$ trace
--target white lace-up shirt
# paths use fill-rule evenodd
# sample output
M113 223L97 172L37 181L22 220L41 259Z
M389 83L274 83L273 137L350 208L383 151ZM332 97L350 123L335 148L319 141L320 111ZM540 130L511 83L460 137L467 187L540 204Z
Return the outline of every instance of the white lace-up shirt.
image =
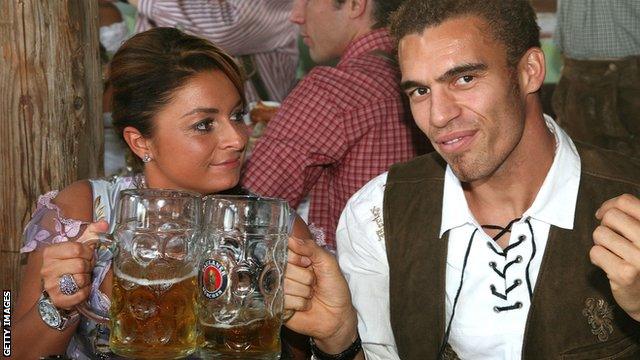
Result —
M527 316L530 305L529 287L534 288L551 225L572 230L580 176L580 159L572 140L550 117L545 117L546 124L556 137L556 152L553 163L532 205L511 228L511 232L504 235L510 237L507 254L482 229L469 210L460 182L448 166L445 173L440 237L449 230L449 239L446 274L446 319L448 323L462 274L463 262L472 234L477 230L472 243L461 292L452 324L449 342L461 359L487 360L492 359L520 359ZM350 199L340 219L337 231L337 257L350 287L354 305L358 312L358 327L367 360L399 360L390 323L389 300L389 270L384 239L382 207L387 172L368 183ZM432 336L432 334L415 334L415 336Z

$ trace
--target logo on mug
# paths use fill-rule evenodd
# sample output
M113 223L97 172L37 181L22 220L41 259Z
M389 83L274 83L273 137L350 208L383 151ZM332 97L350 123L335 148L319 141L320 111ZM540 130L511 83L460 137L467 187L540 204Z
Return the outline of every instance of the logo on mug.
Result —
M227 287L227 282L228 274L226 268L219 262L213 259L207 259L201 267L200 278L201 289L205 297L209 299L215 299L223 294Z

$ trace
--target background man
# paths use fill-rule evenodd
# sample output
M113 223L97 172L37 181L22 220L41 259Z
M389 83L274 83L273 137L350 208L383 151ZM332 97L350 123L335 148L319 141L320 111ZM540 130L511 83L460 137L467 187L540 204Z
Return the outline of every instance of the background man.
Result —
M298 57L296 27L287 22L291 9L291 0L192 0L186 1L164 0L128 0L139 9L136 30L140 32L156 26L176 27L183 31L206 38L238 58L242 63L248 75L247 90L248 101L263 100L282 101L294 86L296 81L296 72Z
M559 0L558 7L555 40L564 57L562 76L554 93L553 104L559 123L575 139L590 143L603 148L622 152L628 155L640 158L640 20L640 1L634 0L601 1L595 0Z
M403 104L402 94L398 84L399 72L394 63L394 45L386 28L389 14L399 6L401 0L295 0L291 20L300 26L301 35L308 46L313 61L321 63L340 57L337 67L315 67L298 85L284 102L253 151L243 178L243 185L258 194L286 198L294 208L310 194L309 222L324 231L329 248L334 246L335 228L340 214L348 198L370 179L384 171L393 163L411 158L415 155L410 128L411 121Z
M463 359L555 359L567 354L583 357L624 355L628 359L640 357L640 199L640 165L620 155L573 142L553 120L542 113L538 92L544 78L544 57L540 49L534 13L527 0L407 0L393 20L392 30L398 41L403 88L409 97L414 118L438 152L398 165L373 180L351 198L337 227L338 259L352 293L351 297L332 259L309 242L291 242L293 266L312 268L316 278L311 301L300 297L300 310L287 325L314 337L317 349L332 355L357 348L359 332L367 359L416 359L455 358L456 354Z

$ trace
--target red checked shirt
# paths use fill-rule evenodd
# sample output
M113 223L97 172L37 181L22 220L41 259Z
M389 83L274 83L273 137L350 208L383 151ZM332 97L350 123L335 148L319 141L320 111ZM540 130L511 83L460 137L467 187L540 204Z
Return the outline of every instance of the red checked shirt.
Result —
M391 164L412 158L415 154L410 128L412 121L409 111L405 107L399 85L400 73L388 58L394 51L393 43L386 29L378 29L352 41L336 67L316 67L302 80L286 99L256 146L247 165L242 185L259 195L286 198L294 208L310 193L309 222L325 232L327 246L335 249L335 231L339 217L348 199L369 180L386 170Z

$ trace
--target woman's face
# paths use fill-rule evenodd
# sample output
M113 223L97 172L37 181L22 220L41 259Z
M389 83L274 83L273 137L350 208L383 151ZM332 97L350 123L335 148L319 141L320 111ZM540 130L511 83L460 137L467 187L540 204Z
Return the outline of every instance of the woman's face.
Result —
M215 70L200 73L191 78L183 87L175 91L172 101L159 111L153 119L153 135L147 142L152 160L145 165L145 175L149 187L187 190L205 194L214 193L234 187L238 182L248 136L248 132L243 120L243 105L239 94L233 84L222 71Z

